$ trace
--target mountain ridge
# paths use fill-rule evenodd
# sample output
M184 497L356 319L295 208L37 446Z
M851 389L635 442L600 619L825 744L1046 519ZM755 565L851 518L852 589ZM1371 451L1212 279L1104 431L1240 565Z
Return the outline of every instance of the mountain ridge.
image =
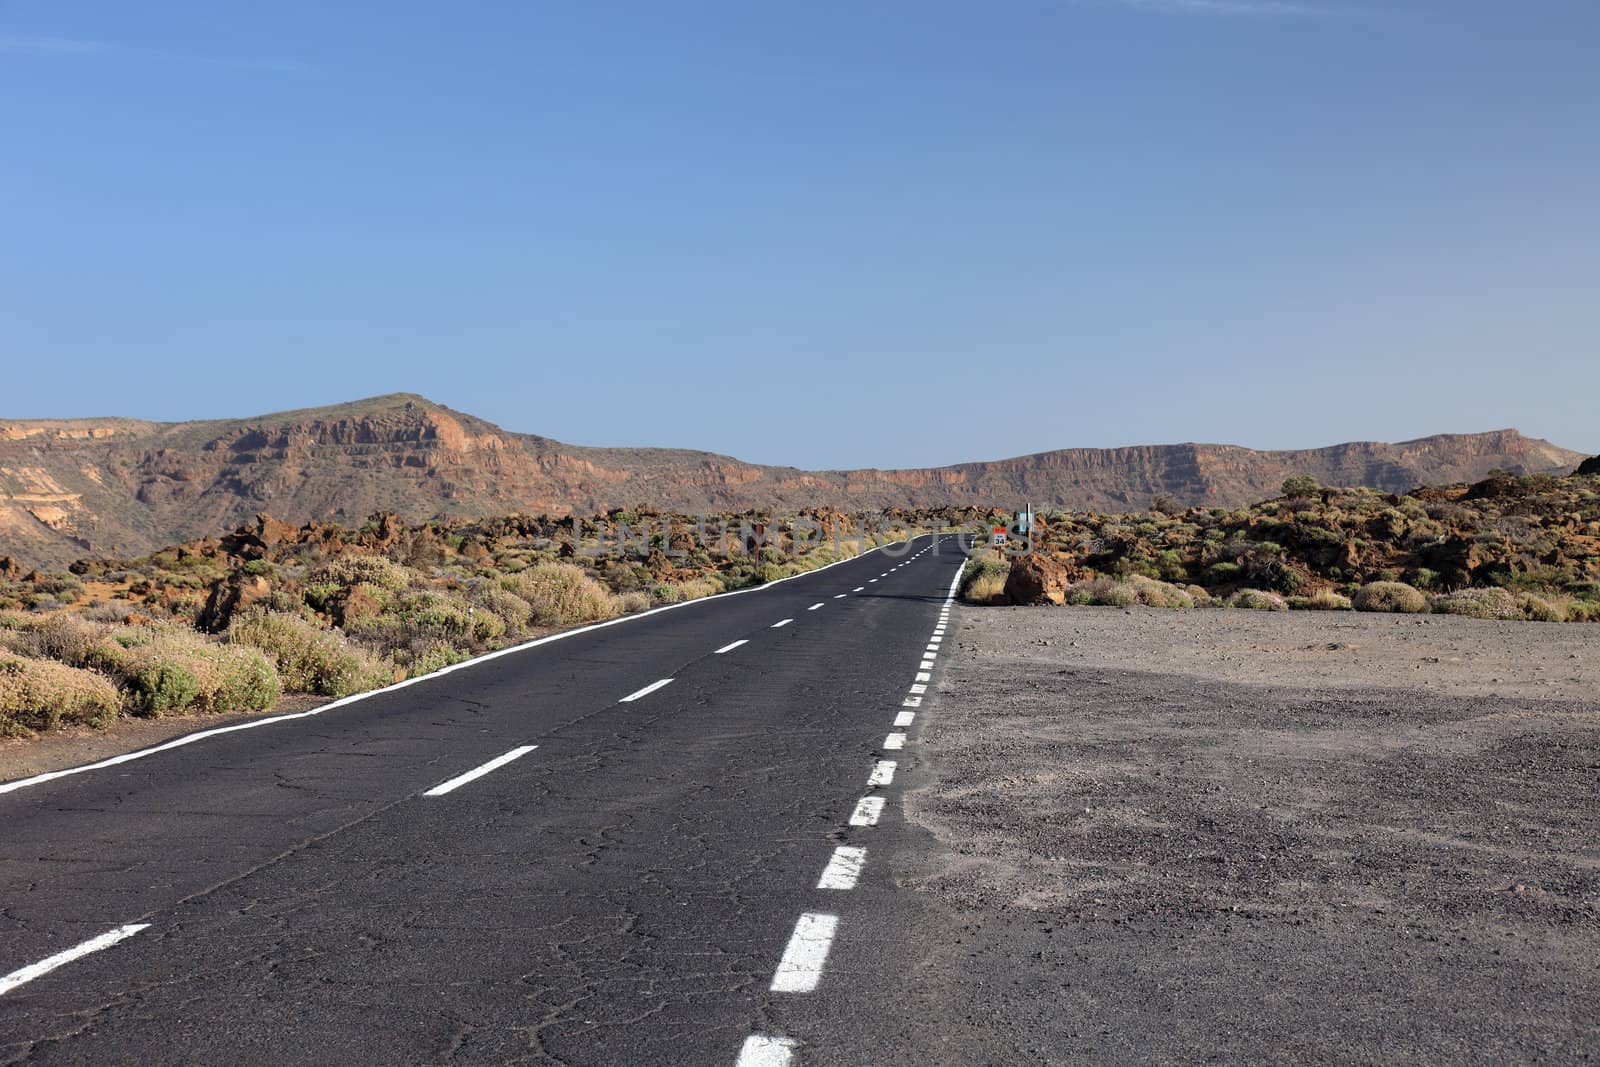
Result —
M185 540L222 533L263 510L292 523L331 518L356 523L374 511L392 511L412 520L512 513L584 514L639 505L694 512L826 506L847 510L964 505L1013 507L1030 499L1035 505L1106 510L1142 508L1164 494L1186 503L1236 507L1272 495L1285 476L1308 473L1326 484L1365 485L1400 493L1421 484L1477 480L1495 467L1525 473L1570 471L1584 456L1510 429L1473 434L1440 434L1397 443L1350 442L1313 449L1261 451L1237 445L1192 442L1099 449L1064 449L929 468L818 470L752 463L700 449L587 447L509 430L410 393L395 393L339 404L232 419L162 422L116 417L76 419L0 419L0 553L32 565L58 565L86 555L129 557Z

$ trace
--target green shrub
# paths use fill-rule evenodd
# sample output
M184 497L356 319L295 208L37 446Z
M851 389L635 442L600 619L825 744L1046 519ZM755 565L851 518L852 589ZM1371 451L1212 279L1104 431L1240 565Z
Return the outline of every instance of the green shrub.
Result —
M432 645L412 654L405 667L407 676L412 678L426 675L469 658L469 653L443 642Z
M66 724L79 724L102 728L110 724L118 714L121 702L117 688L101 674L46 660L0 653L0 736L20 736Z
M284 613L248 613L235 618L227 633L230 643L259 649L272 658L282 685L292 691L339 697L380 687L392 681L392 670L360 648L349 645L337 631L324 630L296 615Z
M988 604L993 597L1003 592L1005 584L1010 572L1010 564L1008 560L987 556L974 555L965 564L959 584L960 597L969 603Z
M1224 585L1238 581L1243 569L1238 564L1229 562L1221 562L1208 567L1201 578L1205 585Z
M1286 600L1275 594L1261 590L1245 589L1235 593L1227 602L1229 607L1250 610L1273 611L1287 611L1289 606Z
M1376 581L1361 587L1353 599L1354 610L1365 612L1396 613L1426 613L1429 609L1429 599L1420 591L1409 585L1393 581Z
M1523 618L1533 621L1544 622L1564 622L1568 618L1564 602L1560 599L1550 599L1525 592L1518 599L1518 605L1521 610Z
M210 713L267 709L275 704L282 692L274 664L259 649L212 643L196 632L180 629L137 629L119 631L114 642L107 642L91 650L90 658L110 675L122 681L135 712L153 717L173 712L195 711Z

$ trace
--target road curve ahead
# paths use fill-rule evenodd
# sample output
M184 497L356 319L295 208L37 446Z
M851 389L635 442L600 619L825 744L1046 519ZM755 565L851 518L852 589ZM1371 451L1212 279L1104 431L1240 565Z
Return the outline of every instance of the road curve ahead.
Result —
M893 978L895 893L882 871L879 835L896 832L899 789L929 683L936 677L961 553L951 536L875 552L795 579L574 634L317 715L268 723L0 793L0 1064L500 1063L762 1065L859 1062L860 1050L808 1026L807 998L870 998Z

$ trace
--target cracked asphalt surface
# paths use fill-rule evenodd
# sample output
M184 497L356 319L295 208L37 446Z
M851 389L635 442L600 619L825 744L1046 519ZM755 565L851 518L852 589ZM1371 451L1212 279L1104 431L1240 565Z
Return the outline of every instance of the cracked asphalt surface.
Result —
M905 829L893 799L879 827L846 827L962 556L950 540L846 599L832 599L901 561L881 552L748 594L703 602L557 641L307 719L265 725L0 796L0 972L27 965L128 922L151 928L0 996L0 1063L448 1063L731 1064L747 1034L780 1031L802 1042L804 1063L857 1062L876 1030L870 1017L840 1029L837 1020L911 963L902 919L919 906L871 856L891 851ZM841 916L840 934L821 989L801 998L767 991L797 913L822 906ZM836 895L813 888L834 845L866 844L870 858L858 890ZM444 796L420 793L523 744L538 750ZM618 699L664 677L674 683L632 703ZM750 643L722 656L713 651L740 638Z

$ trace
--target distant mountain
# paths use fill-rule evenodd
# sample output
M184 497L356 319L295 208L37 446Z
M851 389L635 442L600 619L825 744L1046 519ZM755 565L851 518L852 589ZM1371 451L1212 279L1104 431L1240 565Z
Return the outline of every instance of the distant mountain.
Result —
M1109 510L1145 507L1161 493L1187 503L1237 506L1274 495L1286 476L1306 473L1329 485L1365 485L1399 492L1421 485L1476 480L1495 467L1520 472L1568 472L1584 457L1513 430L1432 437L1398 444L1352 443L1311 450L1263 452L1235 446L1196 444L1061 450L1002 460L928 469L817 471L749 464L724 455L684 450L581 447L506 430L407 393L344 404L233 420L157 424L122 418L0 421L0 552L30 565L59 565L84 556L132 557L173 543L226 532L262 510L295 524L319 517L358 521L378 510L392 511L412 520L514 513L589 514L615 507L645 505L692 512L825 505L847 510L962 504L1063 506Z

